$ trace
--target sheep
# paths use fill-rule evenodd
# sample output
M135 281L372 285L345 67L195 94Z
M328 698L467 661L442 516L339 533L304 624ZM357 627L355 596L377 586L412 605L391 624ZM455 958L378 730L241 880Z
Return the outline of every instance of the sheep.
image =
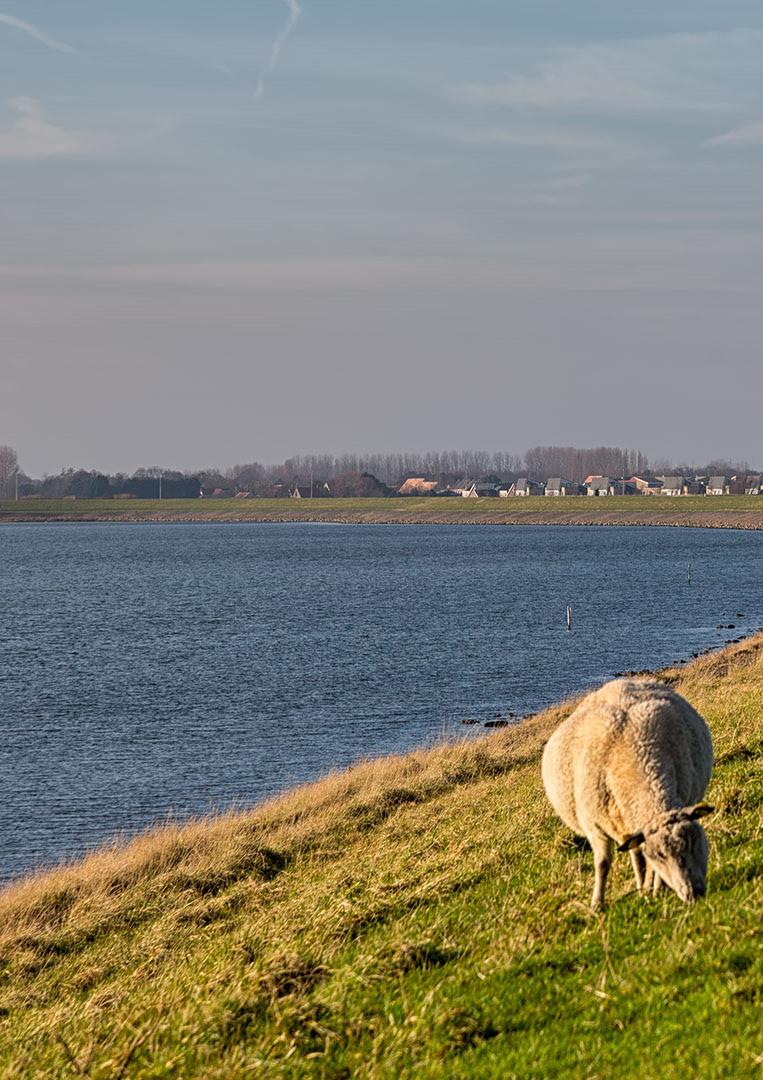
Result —
M542 758L542 779L549 801L566 825L589 840L594 854L595 878L592 901L594 911L603 908L614 840L620 851L629 851L639 892L658 891L665 882L686 903L706 894L707 838L698 820L714 810L702 802L711 774L713 761L712 737L704 720L682 696L660 682L622 678L610 682L584 698L547 741Z

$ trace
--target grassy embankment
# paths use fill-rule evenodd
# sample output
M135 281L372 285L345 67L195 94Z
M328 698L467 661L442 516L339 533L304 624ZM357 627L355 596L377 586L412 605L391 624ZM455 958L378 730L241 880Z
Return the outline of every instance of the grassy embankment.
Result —
M27 500L0 503L0 521L158 521L217 522L302 521L360 523L588 524L679 525L763 529L763 497L746 496L630 497L617 496L598 499L583 496L554 499L541 497L506 499L412 498L374 499L315 499L101 500Z
M538 773L543 740L570 708L569 702L486 738L361 765L241 815L162 830L0 892L0 1071L4 1077L343 1077L687 1077L720 1078L757 1076L763 1061L761 1022L763 879L763 634L664 675L706 715L714 734L717 760L709 797L718 809L707 824L710 841L709 893L706 900L687 908L672 894L646 899L634 895L627 856L617 856L605 914L590 914L591 856L574 844L545 801Z

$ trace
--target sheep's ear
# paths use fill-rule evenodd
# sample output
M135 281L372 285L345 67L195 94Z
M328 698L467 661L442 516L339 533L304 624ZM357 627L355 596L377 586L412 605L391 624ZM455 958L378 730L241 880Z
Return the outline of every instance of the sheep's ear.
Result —
M618 847L618 851L623 852L638 848L645 840L644 832L640 832L631 835Z
M714 812L715 807L702 803L691 807L687 807L687 813L690 820L695 820L708 815Z

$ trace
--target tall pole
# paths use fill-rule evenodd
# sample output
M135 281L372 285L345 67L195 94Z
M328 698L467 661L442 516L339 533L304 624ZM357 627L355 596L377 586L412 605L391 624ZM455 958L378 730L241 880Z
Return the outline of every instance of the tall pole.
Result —
M163 499L162 498L162 478L161 473L158 478L159 500Z

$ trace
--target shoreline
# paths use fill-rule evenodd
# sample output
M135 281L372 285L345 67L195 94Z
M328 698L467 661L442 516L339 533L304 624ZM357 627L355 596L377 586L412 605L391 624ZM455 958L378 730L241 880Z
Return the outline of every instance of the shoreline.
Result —
M578 498L555 500L556 506L548 507L548 500L516 500L523 505L507 505L505 500L451 500L412 499L284 500L218 500L200 505L199 500L173 500L171 505L157 500L134 501L128 506L107 499L72 503L61 500L29 501L21 504L0 502L0 524L118 523L141 524L283 524L290 523L352 525L476 525L597 526L718 528L763 531L763 497L741 496L661 498L649 497L650 506L632 505L637 496L616 496L601 501Z
M222 819L245 818L265 812L299 797L302 792L309 793L338 778L348 777L365 768L383 767L385 763L411 759L462 745L474 747L485 741L529 729L533 730L549 716L566 715L585 697L610 681L621 678L652 679L672 685L691 674L692 670L709 659L722 659L725 653L732 659L739 653L763 651L763 627L757 627L740 636L717 642L687 656L653 668L634 669L611 673L580 689L571 689L558 698L522 715L508 712L506 718L455 721L449 735L408 748L359 758L344 766L331 767L311 779L304 779L251 802L214 809L207 813L157 820L130 832L118 832L78 854L64 856L59 860L33 866L15 875L0 879L0 907L4 894L28 883L67 872L104 854L126 851L142 841L168 829L177 831L212 825Z
M707 518L669 519L656 516L649 519L621 516L614 520L609 518L579 518L569 515L554 517L550 515L541 517L479 516L467 519L455 517L419 518L371 518L347 515L332 517L281 517L271 516L252 518L167 516L157 517L116 517L86 516L20 517L0 517L0 525L29 524L103 524L228 525L301 524L404 526L545 526L677 528L692 528L763 531L763 516L754 520L733 515L717 520L714 515Z

